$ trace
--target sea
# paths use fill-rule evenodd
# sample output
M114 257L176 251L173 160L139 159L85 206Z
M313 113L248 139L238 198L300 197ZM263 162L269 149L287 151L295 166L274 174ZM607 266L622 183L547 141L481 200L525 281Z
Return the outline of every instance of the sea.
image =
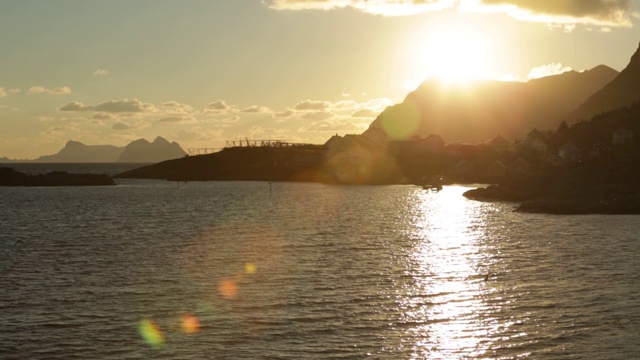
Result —
M558 359L640 359L640 216L600 215L565 216L517 213L513 203L469 201L461 195L473 185L450 185L437 192L414 186L340 186L310 183L266 182L178 182L119 179L114 187L0 187L0 359ZM94 163L91 172L109 172Z

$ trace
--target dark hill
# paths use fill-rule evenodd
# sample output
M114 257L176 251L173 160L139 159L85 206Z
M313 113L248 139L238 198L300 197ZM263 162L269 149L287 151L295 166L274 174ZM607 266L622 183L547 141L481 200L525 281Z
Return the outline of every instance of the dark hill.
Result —
M640 47L632 57L628 65L618 76L605 86L586 100L586 101L567 117L568 121L579 120L577 119L587 120L596 115L603 112L617 109L634 103L640 101Z
M448 86L432 80L426 81L416 90L410 93L403 102L388 108L380 114L363 135L367 136L375 129L381 129L392 139L408 139L415 136L426 136L435 132L447 141L477 142L490 139L500 134L508 138L520 137L533 129L555 129L561 119L609 82L617 75L617 71L605 66L599 66L584 72L571 72L529 81L525 83L517 82L483 81L466 86Z
M307 146L283 147L240 147L226 148L217 153L205 155L191 156L162 162L128 171L113 177L120 178L159 179L166 179L176 181L206 181L215 180L222 181L226 180L257 181L308 181L323 182L330 181L323 172L322 167L325 151L323 146L305 145Z

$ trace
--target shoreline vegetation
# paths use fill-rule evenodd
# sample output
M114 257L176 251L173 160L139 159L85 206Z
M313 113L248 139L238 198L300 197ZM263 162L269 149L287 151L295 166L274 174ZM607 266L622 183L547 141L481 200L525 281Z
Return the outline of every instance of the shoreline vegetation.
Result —
M105 174L81 174L69 173L65 171L54 171L44 174L30 174L19 172L9 167L0 167L0 186L44 187L55 186L99 186L116 185L111 177Z

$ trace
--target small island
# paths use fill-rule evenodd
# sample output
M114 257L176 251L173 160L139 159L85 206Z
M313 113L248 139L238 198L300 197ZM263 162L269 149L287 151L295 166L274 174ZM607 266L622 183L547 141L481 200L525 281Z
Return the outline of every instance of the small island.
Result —
M81 174L69 173L65 171L55 171L44 174L39 174L35 175L20 172L8 167L0 167L0 186L16 186L33 187L56 186L97 186L116 185L111 177L105 174Z

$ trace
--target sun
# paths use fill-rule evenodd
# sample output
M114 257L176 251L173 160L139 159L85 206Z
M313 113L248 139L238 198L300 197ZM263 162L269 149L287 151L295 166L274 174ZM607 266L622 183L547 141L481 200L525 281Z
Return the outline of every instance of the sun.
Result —
M409 57L413 59L412 72L418 77L409 86L413 86L416 80L420 81L430 78L434 78L449 84L462 84L479 79L488 79L494 77L495 50L491 39L483 33L482 29L458 23L450 23L427 29L413 41Z

